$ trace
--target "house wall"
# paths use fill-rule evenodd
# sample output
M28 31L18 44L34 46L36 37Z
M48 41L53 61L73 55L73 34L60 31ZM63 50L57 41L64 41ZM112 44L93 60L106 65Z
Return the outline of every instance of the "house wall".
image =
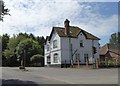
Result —
M50 56L51 58L51 65L57 65L66 64L64 63L70 64L71 61L70 61L72 57L71 55L77 50L78 51L74 54L73 59L75 64L76 58L76 54L79 54L79 58L81 62L79 63L84 64L85 64L84 54L88 54L89 62L89 63L93 63L93 61L95 61L98 57L99 59L99 40L94 40L86 39L85 35L81 32L77 38L60 37L59 36L55 31L52 35L52 37L49 44L48 41L45 46L45 65L47 65L47 56ZM53 57L55 53L58 53L59 58L58 59L58 63L54 63L53 61ZM95 54L94 55L95 60L94 58L93 60L93 55L92 46L96 47L97 53ZM57 48L53 48L53 40L57 40L57 46L58 46ZM83 40L83 43L84 47L80 47L80 40ZM50 51L47 51L47 47L46 46L48 43L50 47ZM72 52L70 49L70 44L72 44Z
M81 62L79 63L84 64L85 63L84 54L88 54L89 56L88 55L89 59L89 63L92 63L94 60L98 58L99 58L99 51L98 53L99 50L99 46L98 42L99 44L98 40L93 40L93 43L92 40L88 39L86 39L85 35L83 33L79 33L81 34L77 37L79 38L70 38L72 46L72 55L77 49L77 52L76 53L79 54L79 58ZM63 37L61 37L61 50L62 48L61 54L62 58L61 56L63 64L64 63L66 59L67 64L68 62L69 64L72 57L70 56L71 54L69 50L70 50L69 43L69 38ZM95 59L94 58L93 60L93 55L92 46L96 47L97 53L95 54L94 55ZM80 40L83 40L83 43L84 47L80 47ZM76 54L74 54L73 59L75 64L76 58Z
M50 56L51 61L50 59L51 63L51 64L55 65L53 64L61 64L61 43L60 45L61 41L60 43L60 38L56 32L54 31L52 35L52 37L49 43L47 42L46 46L45 44L45 65L47 65L47 56ZM53 60L54 54L57 53L58 55L58 63L54 63ZM53 48L53 41L56 40L57 40L57 48ZM48 52L47 49L47 44L49 45L49 49L50 48Z
M61 58L62 64L64 64L66 60L66 64L67 62L69 65L70 61L70 57L69 44L69 38L65 37L61 37L60 40L61 38Z

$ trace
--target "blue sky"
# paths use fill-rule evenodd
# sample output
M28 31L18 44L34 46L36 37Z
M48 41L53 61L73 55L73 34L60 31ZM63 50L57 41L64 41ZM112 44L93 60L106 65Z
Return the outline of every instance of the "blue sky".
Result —
M118 31L118 3L114 1L115 2L100 2L93 0L90 1L92 2L87 2L87 0L84 2L80 0L67 0L65 1L57 0L16 0L5 0L6 5L9 9L10 7L10 12L11 16L5 16L4 21L2 24L0 21L0 23L2 26L2 31L0 31L0 34L8 33L9 34L12 36L14 34L18 34L16 33L23 32L32 33L37 36L45 36L49 35L51 31L53 26L59 26L63 27L64 26L63 23L65 19L69 19L70 21L70 25L75 26L77 26L93 34L101 39L100 42L101 46L102 45L108 42L109 42L110 34L111 34ZM111 0L107 0L109 1Z

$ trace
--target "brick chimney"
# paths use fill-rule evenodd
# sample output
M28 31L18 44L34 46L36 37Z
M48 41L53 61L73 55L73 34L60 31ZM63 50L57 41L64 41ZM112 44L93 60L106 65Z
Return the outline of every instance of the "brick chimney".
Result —
M70 22L67 18L64 22L65 31L65 35L69 36L70 34L70 28L69 24Z

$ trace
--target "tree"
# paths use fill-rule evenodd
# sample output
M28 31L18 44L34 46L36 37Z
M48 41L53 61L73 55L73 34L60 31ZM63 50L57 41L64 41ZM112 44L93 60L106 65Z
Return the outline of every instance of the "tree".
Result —
M13 35L13 37L9 37L9 35L8 34L4 34L3 37L3 39L1 36L2 40L4 41L2 41L4 45L2 46L4 47L2 53L2 54L4 58L3 58L4 62L1 62L4 64L5 61L5 65L3 65L6 66L6 65L9 66L16 66L19 64L17 63L21 64L18 62L18 57L23 57L24 56L23 53L23 51L21 55L19 54L19 56L17 50L18 46L21 46L19 45L23 43L20 42L27 40L25 39L30 39L34 42L37 42L35 43L30 44L32 43L31 42L26 45L32 45L33 44L35 45L33 46L38 45L38 48L40 47L39 52L38 54L39 54L43 55L44 51L43 53L44 49L43 51L44 45L44 37L38 37L40 36L36 37L32 34L22 33L20 33L16 35ZM33 49L31 51L28 52L30 53L31 54L27 54L30 59L34 54L36 54L38 51L35 50L39 50L38 49L34 49L34 51L32 51ZM20 50L22 51L25 49ZM20 51L18 52L20 53ZM25 51L27 52L29 51L27 51Z
M7 8L5 8L5 4L3 0L0 0L0 21L3 21L4 15L10 15L9 12L10 10Z
M1 46L2 50L3 53L6 48L7 50L7 44L9 41L9 35L7 34L3 34L3 36L1 38L1 43L2 43L1 45L2 47ZM2 52L2 65L5 65L6 63L6 58L3 54Z
M41 44L42 51L42 55L44 55L44 47L45 39L42 35L42 37L37 36L36 39L38 42L40 46Z
M2 51L3 51L7 48L7 44L9 41L9 35L7 34L3 34L2 39Z
M110 43L111 44L117 44L115 45L120 44L120 32L115 33L111 34Z
M9 42L7 44L7 50L6 48L3 52L3 61L4 59L3 66L5 61L5 63L8 67L9 66L17 66L18 64L17 58L16 55L15 51L16 53L16 48L21 41L26 39L26 34L20 33L18 35L14 35L13 37L9 39ZM4 43L4 42L3 41L3 43Z
M25 63L26 66L30 66L30 59L33 55L40 54L41 54L41 46L37 43L39 42L37 42L32 39L28 38L24 40L19 43L16 49L16 54L19 59L20 63L23 61L23 63ZM25 58L24 59L24 57L25 57ZM24 62L24 61L25 61L26 62Z

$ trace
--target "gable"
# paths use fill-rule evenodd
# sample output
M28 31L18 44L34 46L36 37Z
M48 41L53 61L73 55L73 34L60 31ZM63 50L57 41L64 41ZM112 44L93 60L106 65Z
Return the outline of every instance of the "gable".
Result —
M58 34L55 29L54 26L53 28L50 35L49 40L50 41L53 36L54 35L58 35Z

